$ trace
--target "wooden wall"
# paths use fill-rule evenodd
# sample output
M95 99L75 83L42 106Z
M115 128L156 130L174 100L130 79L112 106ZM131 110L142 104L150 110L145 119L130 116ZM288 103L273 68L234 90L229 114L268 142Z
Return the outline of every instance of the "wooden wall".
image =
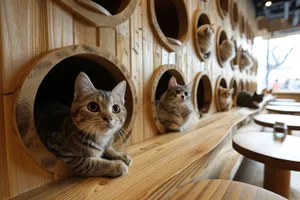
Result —
M38 165L26 152L21 143L12 119L16 100L16 92L21 85L20 78L33 61L44 53L64 46L76 44L87 44L96 46L115 55L129 70L135 83L138 94L139 104L139 110L137 119L127 145L133 144L153 137L158 134L149 113L148 83L155 69L164 64L175 64L183 71L187 82L191 81L198 72L205 71L212 81L213 89L218 75L224 75L228 85L233 76L247 80L255 81L255 76L238 70L233 71L229 65L224 68L219 68L214 49L212 59L204 63L199 60L193 46L191 26L186 46L178 52L172 54L166 50L155 37L149 23L147 11L147 0L139 0L136 8L131 18L127 21L114 28L95 28L76 16L54 0L0 0L0 67L0 91L1 95L0 104L0 199L19 194L52 181L58 178L52 173L47 171ZM218 13L215 0L210 0L206 3L199 0L184 0L187 6L190 22L193 22L194 11L199 8L204 9L209 15L211 22L215 24L215 28L220 26L224 28L229 36L236 36L238 44L243 44L246 49L250 47L245 39L241 37L238 29L232 31L229 14L223 21ZM250 21L252 26L256 28L253 8L249 0L238 0L239 10L244 13L246 19ZM216 113L214 101L208 114Z

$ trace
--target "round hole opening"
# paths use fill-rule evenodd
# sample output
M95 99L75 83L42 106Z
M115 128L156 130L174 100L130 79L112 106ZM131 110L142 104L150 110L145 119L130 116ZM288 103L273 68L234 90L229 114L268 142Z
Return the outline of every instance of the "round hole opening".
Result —
M218 112L224 111L226 111L221 108L220 99L220 94L219 89L221 85L224 88L228 88L226 81L224 77L220 75L217 79L215 89L215 101L216 107Z
M115 15L121 13L128 5L130 1L131 0L90 0L92 1L97 4L98 4L107 10L111 15Z
M221 28L219 28L216 35L216 45L217 59L220 66L220 67L224 67L226 63L230 63L231 62L230 58L227 60L226 61L222 60L221 55L220 45L221 45L224 40L228 40L228 38L226 32Z
M149 2L150 16L149 20L158 38L164 45L169 51L176 51L182 48L187 39L189 22L188 19L188 15L186 7L184 1L164 0L165 1L157 0L150 0Z
M84 20L95 27L115 27L129 19L133 13L138 2L138 0L57 0L73 13L74 17L78 17Z
M210 80L208 76L204 73L201 73L201 72L196 76L194 86L194 103L197 111L198 111L200 117L201 115L201 113L207 113L209 110L211 105L212 99L212 88Z
M198 33L198 29L202 26L206 25L210 25L211 23L209 18L207 14L199 9L195 12L194 37L194 43L195 51L196 51L199 58L202 62L203 62L210 58L211 51L212 47L208 47L207 49L201 49L198 40L199 40ZM214 36L213 34L212 37Z
M245 24L244 15L241 14L240 27L240 34L242 34L242 36L245 32Z
M152 79L150 83L151 91L151 110L152 110L151 114L155 124L160 133L165 133L165 129L158 119L156 111L156 105L160 99L161 95L168 89L168 83L172 76L174 76L178 84L183 85L185 85L185 81L182 73L177 69L175 65L165 65L160 67L153 73Z
M234 88L234 91L232 95L233 99L237 99L236 98L239 92L239 90L237 82L235 78L232 78L230 82L230 88Z
M239 49L237 48L237 44L236 40L233 41L234 45L235 56L231 61L231 65L233 71L235 69L238 68L239 58Z
M237 1L232 1L231 8L230 16L231 20L231 23L234 30L237 26L238 22L238 16L239 18L238 13L238 6L236 2Z
M135 88L130 76L125 67L114 56L107 52L102 52L99 48L85 45L75 45L62 48L51 52L44 56L32 69L25 78L19 93L15 116L17 126L24 145L29 154L42 166L51 171L63 175L67 175L71 172L64 162L53 155L44 145L47 140L47 133L59 132L60 127L63 122L70 114L70 110L74 95L75 79L80 72L86 73L96 89L111 91L118 83L124 80L126 81L125 104L127 115L123 128L127 131L124 137L115 137L115 146L119 147L122 140L129 137L131 129L133 125L137 111L137 98ZM55 112L55 117L52 117Z
M229 10L229 0L216 0L217 2L217 6L219 14L223 20L225 18Z

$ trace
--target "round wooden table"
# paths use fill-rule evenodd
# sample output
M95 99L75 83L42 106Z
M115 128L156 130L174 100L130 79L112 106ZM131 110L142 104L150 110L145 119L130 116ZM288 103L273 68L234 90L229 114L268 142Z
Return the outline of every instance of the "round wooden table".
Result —
M273 100L275 102L296 102L296 100L294 99L282 99L284 98L280 99L282 98L278 98Z
M300 107L288 106L273 106L269 105L265 108L269 111L282 114L292 114L296 115L300 114Z
M300 116L291 115L279 114L262 114L254 116L254 121L255 123L265 127L268 127L273 128L276 121L277 122L281 122L286 124L289 134L291 134L291 131L294 130L300 130Z
M237 134L233 138L233 148L241 154L248 158L265 164L264 175L264 188L265 188L289 199L290 187L290 170L300 171L300 137L291 136L287 135L285 139L282 141L275 140L272 133L260 132L250 132L248 133Z
M269 102L268 105L275 106L292 106L299 107L300 106L300 102L282 102L276 101L274 102Z
M196 199L207 200L231 200L235 199L248 200L259 200L263 199L278 200L286 200L286 199L276 194L261 188L247 184L243 183L226 180L202 180L187 184L182 187L178 187L174 192L174 193L170 198L168 197L165 199L181 199L192 200Z

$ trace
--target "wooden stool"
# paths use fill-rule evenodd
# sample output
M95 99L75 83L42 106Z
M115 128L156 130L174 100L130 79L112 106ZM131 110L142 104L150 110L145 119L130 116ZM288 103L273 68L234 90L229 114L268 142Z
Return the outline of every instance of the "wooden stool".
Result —
M290 106L273 106L270 105L266 106L266 108L267 110L275 113L284 114L299 115L300 113L300 107Z

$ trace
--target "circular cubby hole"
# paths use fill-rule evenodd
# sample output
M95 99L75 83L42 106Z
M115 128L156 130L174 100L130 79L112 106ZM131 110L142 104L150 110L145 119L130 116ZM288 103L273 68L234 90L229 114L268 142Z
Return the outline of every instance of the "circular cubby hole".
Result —
M226 17L229 10L229 0L216 0L217 6L217 7L219 14L223 20Z
M239 90L236 78L234 77L233 77L230 82L230 88L234 88L234 92L232 96L233 101L233 105L236 106L237 94L238 96Z
M216 46L217 58L219 65L223 68L228 61L229 63L229 60L224 62L221 58L220 45L221 45L223 41L228 39L226 32L220 27L217 31L216 36Z
M124 22L130 18L134 11L137 4L138 0L57 0L60 2L73 12L75 16L78 16L87 22L97 27L114 27Z
M193 94L195 108L200 118L202 114L203 113L207 113L209 110L211 105L212 99L212 89L211 82L209 78L205 73L201 72L197 74L194 81Z
M238 10L238 6L236 1L234 0L231 1L230 10L230 19L232 27L235 30L237 28L239 19Z
M228 88L225 78L221 75L217 78L215 88L215 101L216 107L218 112L221 112L222 110L220 106L219 98L220 96L219 90L219 86L222 86L224 88Z
M173 52L180 50L185 44L187 40L189 27L188 12L184 1L164 0L149 0L149 7L148 5L149 10L150 18L149 16L150 23L154 31L157 38L164 46L168 51Z
M127 134L115 138L115 146L118 147L123 140L129 137L137 112L137 96L133 80L126 68L119 60L110 53L101 51L99 48L86 45L75 45L62 48L54 51L42 57L42 59L30 68L21 87L16 108L15 117L18 130L26 149L33 158L44 167L50 171L64 175L68 175L70 171L64 162L56 157L47 150L43 143L46 139L44 134L48 132L58 131L60 125L68 114L74 95L74 86L77 75L81 72L85 72L89 77L95 88L110 91L120 82L124 80L127 82L125 97L125 106L127 110L127 116L123 128ZM46 118L58 110L65 113L62 117L58 117L50 120Z
M196 9L195 16L194 25L193 29L194 29L193 33L194 39L194 43L195 51L196 51L199 58L202 62L203 62L210 58L210 55L205 55L201 50L198 41L198 36L197 32L198 28L204 25L211 25L210 19L209 18L207 14L208 13L206 13L200 9L198 9L197 11ZM211 45L213 45L212 43Z
M168 89L168 85L169 81L173 75L176 79L177 83L181 85L185 85L185 82L183 74L176 66L171 64L167 64L160 67L156 70L152 76L150 83L151 92L150 96L151 96L151 116L157 128L160 133L165 133L166 131L162 124L160 122L157 115L156 110L156 104L159 100L162 94Z

